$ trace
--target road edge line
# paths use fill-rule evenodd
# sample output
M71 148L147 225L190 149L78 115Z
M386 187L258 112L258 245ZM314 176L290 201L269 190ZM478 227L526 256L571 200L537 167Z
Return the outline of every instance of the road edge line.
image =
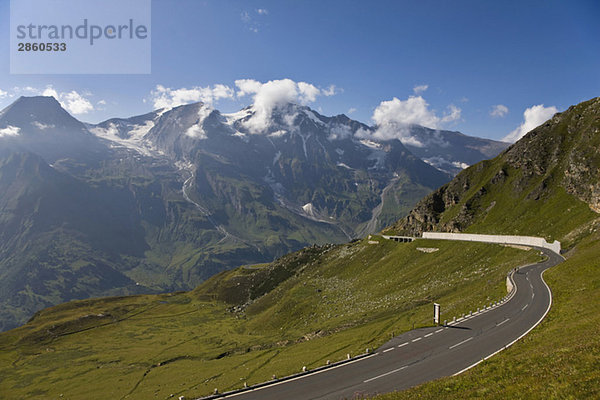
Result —
M505 350L514 344L525 336L541 323L546 316L549 312L553 303L552 291L544 279L543 275L550 267L541 272L540 277L548 292L549 296L549 303L547 308L545 312L542 316L536 323L520 336L505 346L496 351L473 364L467 367L452 375L453 376L457 376L478 365L484 361ZM560 257L565 260L563 256Z

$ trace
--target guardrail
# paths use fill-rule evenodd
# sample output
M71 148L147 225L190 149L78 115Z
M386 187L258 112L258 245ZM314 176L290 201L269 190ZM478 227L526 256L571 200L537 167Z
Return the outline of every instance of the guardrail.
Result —
M328 360L326 365L315 368L310 370L305 367L303 367L301 372L280 378L275 378L271 380L242 388L220 393L215 388L215 393L209 396L193 399L196 400L209 400L222 398L233 395L280 383L298 378L307 375L334 368L339 366L357 361L366 357L374 355L374 353L368 348L365 353L352 357L348 353L346 359L331 363Z

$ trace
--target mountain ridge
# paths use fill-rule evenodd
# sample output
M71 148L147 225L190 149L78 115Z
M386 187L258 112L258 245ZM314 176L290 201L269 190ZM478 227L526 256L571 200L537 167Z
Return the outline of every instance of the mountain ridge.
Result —
M272 379L272 375L285 376L299 372L303 366L312 369L380 345L402 332L431 325L431 303L442 304L442 320L463 314L506 296L506 275L517 266L539 261L537 249L489 244L416 239L410 243L399 243L374 235L351 243L308 247L270 263L246 266L217 274L191 292L91 300L68 303L39 312L28 325L0 335L0 348L6 349L1 387L19 394L35 389L30 395L54 395L59 381L69 380L71 394L88 393L93 384L102 396L144 398L157 394L196 397L213 392L216 386L221 392ZM566 261L546 272L554 303L547 318L524 339L463 375L433 382L405 393L391 394L385 398L439 398L440 391L454 398L485 396L501 399L520 396L593 397L597 394L598 368L594 353L600 345L600 338L595 334L600 318L596 310L600 292L598 276L600 218L585 200L595 186L583 185L585 192L575 191L584 182L600 182L600 170L582 168L596 163L599 149L590 145L600 138L600 105L596 100L580 104L543 124L520 142L492 160L483 161L464 170L448 184L423 201L395 229L457 230L478 233L531 235L560 240L566 250ZM52 361L66 358L73 361L57 368ZM583 171L566 178L564 171ZM420 209L427 218L415 220Z
M0 128L12 135L0 137L0 158L15 157L17 168L38 168L47 175L46 184L22 171L11 174L9 165L0 163L0 173L15 190L0 193L4 258L0 259L0 302L5 306L0 329L14 327L42 307L64 301L102 295L148 293L191 289L215 273L241 265L266 262L311 244L339 243L380 230L411 209L417 200L451 178L415 156L398 140L379 142L354 136L357 131L372 128L343 116L326 117L305 106L286 104L267 116L268 130L256 133L256 111L251 106L232 114L224 114L200 102L126 118L111 119L98 124L83 124L68 114L55 99L47 97L21 98L1 113ZM41 231L34 239L20 226L37 226ZM18 209L20 203L33 206ZM94 269L105 272L96 277Z

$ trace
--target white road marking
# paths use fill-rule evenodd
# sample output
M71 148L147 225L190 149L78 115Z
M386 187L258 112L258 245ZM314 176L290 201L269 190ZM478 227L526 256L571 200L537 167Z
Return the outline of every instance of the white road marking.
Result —
M449 347L449 349L452 349L465 343L473 339L473 337L471 337L454 345Z
M435 333L432 332L424 336L426 338L431 336Z
M547 284L544 279L543 276L546 271L547 270L543 270L540 276L543 283L547 290L549 297L549 303L545 312L537 322L524 333L520 336L511 342L507 345L499 349L491 354L476 362L456 373L452 376L456 376L480 364L481 362L486 360L501 352L501 351L510 347L525 336L541 323L546 316L550 310L553 302L552 292ZM518 290L513 290L513 297L515 293ZM565 258L559 255L564 262ZM516 285L514 289L517 289Z
M383 350L383 354L384 353L394 350L394 348L389 348L385 350Z
M405 342L405 343L399 345L396 347L400 348L409 344L409 342Z
M409 366L403 366L403 367L393 370L383 374L377 376L363 381L363 383L367 383L380 378L387 376L400 371L408 367Z
M438 333L443 331L445 329L442 328L437 330L436 329L435 333Z
M419 338L413 339L412 342L416 342L422 339L420 336Z
M523 312L528 306L528 304L526 304L522 309Z
M497 326L499 326L509 321L510 319L508 318L503 321L497 324Z

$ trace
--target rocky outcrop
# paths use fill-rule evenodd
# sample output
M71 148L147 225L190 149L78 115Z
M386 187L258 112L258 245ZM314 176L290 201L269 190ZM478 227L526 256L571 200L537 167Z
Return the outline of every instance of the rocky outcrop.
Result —
M495 206L495 201L485 209L481 209L481 200L488 191L500 188L505 191L510 191L516 196L523 194L530 200L538 200L544 197L552 187L562 187L568 193L587 203L594 212L600 212L600 98L596 98L569 108L566 112L557 114L543 124L536 128L493 160L481 162L463 171L453 180L421 200L409 214L388 230L398 233L417 236L426 231L460 232L471 225L476 215L480 217ZM510 180L510 187L506 186Z

